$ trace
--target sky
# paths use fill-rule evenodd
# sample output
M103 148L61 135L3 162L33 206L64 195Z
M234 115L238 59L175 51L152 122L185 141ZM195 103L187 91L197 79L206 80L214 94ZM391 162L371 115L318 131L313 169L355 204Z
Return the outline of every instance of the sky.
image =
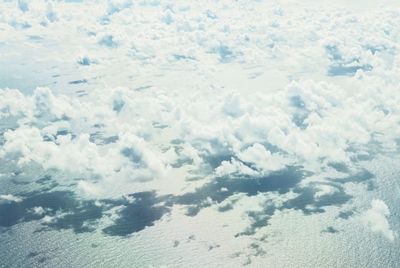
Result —
M399 71L400 1L296 1L238 0L172 1L150 0L84 1L2 0L0 8L0 267L189 267L396 267L400 261L399 245L400 213L399 151L400 119Z

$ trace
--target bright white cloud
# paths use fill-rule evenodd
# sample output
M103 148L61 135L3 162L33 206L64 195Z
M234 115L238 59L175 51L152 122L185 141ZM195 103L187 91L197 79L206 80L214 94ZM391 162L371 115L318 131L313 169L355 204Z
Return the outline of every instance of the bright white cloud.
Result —
M362 218L365 225L372 231L378 233L382 235L391 241L395 240L395 232L391 228L388 219L390 215L390 211L387 205L382 200L378 199L374 199L371 203L371 208L364 213Z
M34 215L38 215L40 216L45 214L46 212L46 211L43 207L37 206L39 207L34 207L31 209L32 213L36 214Z
M333 163L339 163L352 172L360 171L360 159L398 150L400 132L399 85L400 58L398 42L400 18L391 4L385 7L382 1L305 1L283 0L278 5L273 1L190 1L126 0L73 2L69 1L2 1L0 12L0 50L2 63L0 69L0 170L4 162L22 172L36 168L45 173L56 173L66 185L73 185L78 195L93 198L120 197L134 192L153 190L167 194L190 191L222 176L229 178L260 177L290 166L299 166L313 173L319 182L312 185L316 202L337 194L342 189L330 185L334 176L347 176L346 171L333 173ZM393 240L396 236L389 224L389 208L380 200L373 200L371 209L364 213L363 222L373 231ZM266 198L239 196L243 200L236 203L246 216L247 206L261 214ZM0 202L21 202L19 197L5 194L0 196ZM31 212L42 215L46 212L36 206ZM305 209L316 210L316 204L306 204ZM50 222L56 219L46 215L42 221ZM227 193L231 190L228 185L220 190ZM299 193L292 192L292 200ZM272 196L275 201L282 197Z
M17 196L15 196L11 194L3 194L1 195L0 196L0 203L5 203L18 202L16 203L23 201L23 199Z

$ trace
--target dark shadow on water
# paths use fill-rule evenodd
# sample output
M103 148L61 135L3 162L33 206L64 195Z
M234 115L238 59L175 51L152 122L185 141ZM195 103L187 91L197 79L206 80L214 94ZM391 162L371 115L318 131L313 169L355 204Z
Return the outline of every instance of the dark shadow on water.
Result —
M102 230L107 235L125 236L132 233L141 231L146 227L154 225L154 222L162 218L162 216L169 212L171 207L177 204L187 206L187 216L195 216L203 208L211 206L210 199L212 203L220 203L232 195L239 193L243 193L249 196L253 196L263 192L273 192L286 193L296 185L304 176L304 172L298 167L293 167L282 171L276 172L268 176L260 178L255 178L247 177L239 178L221 177L197 189L193 192L184 194L180 196L167 195L158 197L155 192L143 192L130 195L130 198L133 198L133 202L125 201L125 205L118 201L115 205L123 205L124 207L119 211L117 220L111 225ZM261 219L273 213L274 207L269 207L260 213L249 212L249 216L260 219L258 222L255 219L253 228L259 227L262 223Z
M224 177L217 178L213 181L198 189L194 192L185 194L181 196L175 197L175 203L183 205L190 205L188 215L195 216L200 209L204 207L210 206L209 199L213 202L219 203L231 196L238 193L243 193L249 196L253 196L263 192L278 192L282 194L286 193L298 183L304 176L303 172L297 167L292 167L281 171L275 172L265 177L254 178L250 177L242 177L238 178Z
M158 198L155 192L141 192L130 195L130 198L134 198L134 201L130 203L126 201L126 204L124 204L124 208L118 213L119 218L110 226L103 229L103 232L108 235L125 236L142 230L147 227L154 225L154 222L160 219L165 214L169 212L169 207L158 204L161 201L167 197Z
M321 231L321 233L329 233L334 234L339 232L337 229L331 226L328 226L327 228Z
M129 196L134 201L128 201L127 199L109 200L102 200L98 203L94 200L79 200L73 192L69 191L49 191L45 189L42 191L37 191L19 195L23 200L19 202L9 201L0 203L0 227L11 227L19 223L43 219L45 216L49 216L51 220L42 223L43 228L36 230L40 231L70 229L77 233L90 232L95 230L98 222L112 207L123 207L117 214L118 218L114 223L102 230L105 234L110 235L124 236L136 232L143 230L145 227L154 225L154 222L160 219L165 213L169 212L169 206L164 206L159 203L169 199L169 196L157 197L155 192L146 192L136 193ZM46 176L39 180L41 184L51 179Z
M151 226L169 212L171 207L175 205L184 205L187 209L187 216L195 216L203 209L215 204L220 205L217 210L222 213L231 209L237 200L233 199L226 202L228 198L238 194L243 194L247 196L255 196L261 193L274 192L281 194L292 192L298 195L276 207L272 201L264 202L262 211L246 211L247 215L251 220L250 226L235 236L254 234L257 229L267 225L270 218L278 210L292 209L301 211L306 215L325 212L326 208L332 206L341 206L350 200L352 196L346 193L341 184L347 182L358 182L372 178L372 174L364 171L337 182L332 181L327 183L312 183L300 187L299 182L311 174L298 167L289 167L284 170L278 171L264 177L219 177L192 192L177 196L168 195L164 196L157 196L155 192L144 192L132 194L133 202L123 204L124 208L118 213L119 218L110 226L103 230L105 234L122 236L141 231L147 226ZM320 185L327 185L334 188L334 192L321 196L316 196ZM352 216L343 214L342 217ZM339 169L344 168L338 164Z
M281 208L301 210L304 214L308 215L314 213L320 213L325 212L325 207L332 206L339 206L345 203L350 200L353 196L347 194L344 190L342 186L330 184L330 186L334 187L336 191L330 194L319 197L314 196L318 192L318 187L313 187L312 185L308 187L301 187L294 189L294 192L298 194L298 196L285 202Z
M339 212L339 213L337 217L342 219L346 220L353 216L354 214L354 212L350 210L348 211L343 211Z
M0 227L10 227L19 223L42 219L46 216L50 216L52 220L41 223L44 228L38 231L70 229L77 233L95 231L99 220L110 213L112 208L118 208L114 222L102 230L104 234L112 236L124 236L141 231L147 227L152 226L165 215L169 213L173 205L184 205L187 209L187 216L196 216L202 209L215 205L220 213L233 209L236 201L240 199L240 195L251 196L272 192L282 194L293 192L296 196L278 205L271 200L263 201L261 210L254 211L250 208L246 213L252 223L242 232L236 236L254 234L257 229L267 225L270 218L277 211L289 209L300 210L306 215L325 212L326 208L330 206L341 206L353 197L346 193L342 184L348 182L363 182L373 177L370 173L364 171L339 181L332 181L324 183L312 183L302 186L298 183L311 174L300 167L287 167L286 169L272 173L267 176L259 177L234 176L218 177L191 192L176 196L170 195L158 196L155 191L140 192L132 194L127 198L98 200L80 200L72 191L53 191L46 189L19 195L24 199L19 202L0 203ZM322 196L316 196L321 184L332 186L335 191ZM51 177L45 176L36 181L41 184L51 183ZM351 216L351 212L341 214L337 217L345 219ZM137 157L135 153L129 152L132 161L137 162ZM338 169L342 168L339 164Z
M23 199L21 202L12 202L0 204L0 226L5 227L10 227L18 223L42 219L45 215L54 217L52 221L48 223L44 223L44 226L56 229L71 229L77 232L82 232L94 230L95 229L88 227L103 216L102 209L101 207L96 206L94 201L79 201L71 191L55 191L53 192L34 192L24 195L22 195ZM35 213L34 209L40 207L43 211L39 213ZM65 215L58 217L58 213L65 213Z
M335 169L336 171L344 173L348 173L349 171L349 169L345 163L339 162L332 162L328 163L328 165L329 166Z
M375 189L376 187L374 180L371 180L375 177L372 173L365 169L362 169L362 170L354 174L352 174L344 178L331 180L330 181L343 184L348 183L361 183L366 185L368 190L371 191Z
M86 79L82 79L80 80L74 80L69 82L69 84L75 85L80 84L86 84L88 81Z

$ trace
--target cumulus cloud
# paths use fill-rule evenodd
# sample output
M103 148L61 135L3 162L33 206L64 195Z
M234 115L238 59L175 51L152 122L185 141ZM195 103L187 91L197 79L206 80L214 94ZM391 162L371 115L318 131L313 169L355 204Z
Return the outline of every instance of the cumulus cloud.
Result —
M266 150L264 146L258 143L256 143L242 151L238 154L239 159L245 162L254 164L256 168L267 172L270 171L274 171L285 168L286 159L278 154L272 154L270 151Z
M390 211L388 207L385 202L379 199L374 199L371 203L371 207L369 210L365 211L362 218L365 225L373 232L378 233L382 235L391 241L395 240L395 232L391 228L388 219L390 215Z
M17 196L15 196L11 194L4 194L0 195L0 203L6 203L17 202L21 202L23 199Z
M253 176L261 176L284 168L289 165L302 165L314 171L330 163L341 163L351 166L355 151L350 148L361 148L364 154L372 139L378 138L382 144L394 142L397 137L387 130L393 129L392 124L400 115L392 113L388 115L378 109L371 109L371 100L350 93L344 88L323 82L306 81L290 82L282 91L258 93L254 96L213 91L198 92L196 97L180 96L173 92L158 90L134 91L127 88L96 88L84 98L78 99L64 95L56 95L47 88L37 88L32 95L24 95L15 90L2 90L2 117L6 118L14 116L18 118L17 127L4 132L4 145L0 151L0 157L12 156L21 167L30 163L40 164L44 169L56 169L91 179L99 179L109 183L114 180L148 181L164 177L170 168L187 168L200 171L206 176L212 174L223 176L231 174ZM390 107L393 103L386 99L376 99L372 107ZM302 113L301 128L295 116ZM340 118L355 118L351 122ZM373 137L374 132L384 133Z
M101 186L95 184L87 181L81 180L78 184L78 190L85 196L87 196L91 198L100 198L105 195L104 190L106 189L101 188Z
M44 191L68 188L76 198L98 199L96 204L108 210L105 199L123 199L130 214L129 205L140 204L140 214L152 205L171 208L171 221L162 221L164 231L174 222L185 220L199 224L213 220L227 225L222 233L249 234L252 245L261 237L263 245L275 235L278 241L285 225L278 224L289 214L306 220L329 221L329 213L353 198L364 196L366 178L374 179L364 173L357 179L350 177L362 169L365 160L387 152L398 155L400 131L399 53L400 17L392 5L383 6L382 1L303 1L281 0L278 7L274 1L170 1L148 0L73 1L20 0L2 2L0 10L0 75L0 164L1 180L30 182ZM389 223L391 211L382 200L373 200L370 208L362 214L362 222L373 232L393 241L397 235ZM24 212L51 225L63 217L72 221L77 219L38 206ZM0 198L0 204L23 205L27 203L16 193L11 196L6 188ZM181 218L181 206L203 210L194 217L201 217L217 208L209 218ZM246 238L238 236L223 252L235 248L243 254ZM149 200L132 197L132 193L154 191ZM112 208L110 220L118 220L125 212ZM315 231L296 224L301 233ZM145 232L159 231L156 224ZM197 238L201 228L191 228ZM275 246L265 250L272 256ZM339 221L347 219L350 226L350 217L344 215ZM110 216L101 214L101 224L105 219ZM325 225L337 227L336 221ZM252 254L263 255L254 248ZM241 262L233 257L234 266ZM209 224L210 229L220 225Z
M46 211L43 207L39 206L37 207L33 207L31 210L31 211L33 214L41 216L45 214L46 212Z
M103 2L75 3L19 0L17 5L11 1L4 2L0 11L0 39L8 40L3 46L10 51L11 59L3 65L13 67L14 56L27 49L18 44L33 46L38 50L38 58L49 61L19 73L32 89L8 89L8 78L0 81L0 123L7 122L0 133L0 163L15 164L20 171L38 164L44 173L55 170L73 181L79 195L95 198L115 197L142 190L187 191L218 177L233 179L245 177L259 178L294 165L312 172L322 180L332 178L325 174L336 162L353 171L359 169L359 160L377 153L397 150L400 131L400 98L398 93L400 62L398 55L398 30L390 25L399 25L400 19L389 8L369 12L336 10L323 12L291 6L277 7L269 1L255 1L251 3L222 1L184 2L119 0ZM376 200L364 216L364 222L372 230L393 240L395 235L388 224L389 209L382 201ZM323 183L315 187L314 199L318 201L338 193L338 188ZM52 70L43 81L30 81L28 74L37 70ZM18 202L18 197L1 195L2 202ZM226 186L220 192L229 192ZM43 213L38 207L35 213Z
M323 198L323 197L331 195L337 192L338 190L337 188L329 185L318 185L317 188L317 190L314 195L317 199Z
M230 161L223 161L220 166L217 167L215 171L217 176L222 176L238 174L241 175L253 176L257 176L258 174L257 170L252 169L243 163L232 158Z

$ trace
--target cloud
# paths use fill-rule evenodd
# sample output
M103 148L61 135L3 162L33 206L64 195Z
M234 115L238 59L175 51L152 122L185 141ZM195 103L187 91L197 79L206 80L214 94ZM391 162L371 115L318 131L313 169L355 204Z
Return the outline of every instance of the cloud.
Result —
M101 198L103 195L104 197L104 189L100 186L93 183L82 180L78 183L78 190L85 196L92 198Z
M284 168L287 161L284 157L278 154L272 154L270 151L266 150L264 146L258 143L254 143L253 145L247 148L238 154L238 158L244 162L253 163L257 169L267 172L270 171L276 171Z
M257 170L252 169L243 163L232 158L230 161L222 161L220 166L218 166L215 170L217 176L223 176L237 174L251 176L257 176L258 174Z
M254 211L248 215L253 227L264 226L275 210L298 209L306 214L321 213L333 205L340 206L364 193L352 194L347 191L346 183L362 183L362 179L345 179L363 169L360 162L367 157L371 159L379 153L396 152L400 133L399 82L398 32L395 27L400 21L390 6L366 12L351 8L357 4L347 3L339 9L284 1L277 7L270 1L190 1L137 1L121 0L104 2L94 1L75 3L68 1L49 2L37 0L33 1L4 2L0 11L0 39L6 41L1 46L4 56L0 70L6 77L0 79L0 149L0 168L4 163L15 168L15 178L34 167L44 174L56 173L61 185L69 185L81 197L98 199L119 197L139 191L156 191L153 195L179 193L184 201L169 204L182 205L199 209L217 203L223 211L240 204L254 206ZM395 236L388 223L389 209L377 200L362 218L371 230L393 240ZM269 206L256 192L292 193L281 205ZM299 166L307 175L290 177L284 170ZM1 202L16 202L19 198L3 194ZM243 193L238 202L228 199L236 193ZM165 211L156 207L154 211L164 216ZM254 196L249 204L242 196ZM133 206L133 210L142 213L145 209ZM345 178L340 182L331 183L336 177ZM29 55L31 47L35 47L35 56ZM374 178L360 173L364 180ZM127 209L126 222L132 217ZM315 179L319 182L314 184L306 184Z
M388 219L390 215L390 211L388 207L385 202L379 199L374 199L371 203L371 207L369 210L365 211L362 217L363 223L373 232L378 233L382 235L391 241L395 239L396 234L391 228Z
M23 199L17 196L15 196L11 194L2 194L4 195L0 195L0 203L8 203L15 202L19 203L17 202L22 202Z
M335 187L328 185L318 185L317 187L318 191L315 192L314 197L318 199L322 198L326 196L332 195L338 192L338 189Z
M36 215L41 216L45 214L46 212L46 211L43 207L39 206L35 207L34 206L31 210L32 213Z

